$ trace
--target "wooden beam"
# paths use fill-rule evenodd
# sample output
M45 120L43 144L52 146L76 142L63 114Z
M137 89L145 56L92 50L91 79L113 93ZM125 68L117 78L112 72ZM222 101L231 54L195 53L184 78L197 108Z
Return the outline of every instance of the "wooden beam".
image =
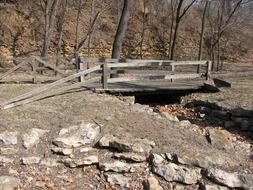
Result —
M12 108L18 106L23 105L40 100L45 98L54 96L68 92L70 90L77 88L79 88L85 85L96 81L100 79L99 78L95 78L83 82L79 82L71 85L68 85L53 91L53 92L48 93L44 94L40 94L36 96L23 100L17 102L11 103L2 107L4 109Z
M206 65L207 63L207 61L174 61L176 62L172 62L171 65L180 66L180 65L184 66L189 65Z
M64 76L67 76L67 74L63 71L57 68L55 65L47 63L47 62L37 57L33 57L36 58L34 59L41 63L45 65L45 66L50 68Z
M61 79L52 83L45 85L39 88L35 89L30 92L24 94L11 99L6 101L6 102L1 103L1 106L4 106L14 102L22 100L38 94L48 90L59 85L74 79L81 76L81 75L88 74L92 72L97 71L101 69L100 66L97 66L90 69L76 73L67 77Z
M1 80L9 75L14 72L18 69L23 66L28 62L24 61L20 63L14 67L10 69L5 73L1 76L0 75L0 80Z
M108 79L108 83L126 82L132 81L149 80L163 80L180 79L191 79L198 78L202 76L202 74L177 74L173 75L152 75L148 76L132 77L131 78L127 77L115 78Z
M145 62L139 62L133 63L135 62L130 62L128 63L108 63L108 67L111 68L123 68L138 67L148 67L155 66L153 67L162 66L169 66L172 64L169 62L147 62L149 63Z

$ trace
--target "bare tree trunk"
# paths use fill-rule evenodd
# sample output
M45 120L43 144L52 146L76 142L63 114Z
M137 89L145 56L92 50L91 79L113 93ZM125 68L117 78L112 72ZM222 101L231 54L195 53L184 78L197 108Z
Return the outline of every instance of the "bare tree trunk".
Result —
M209 4L209 0L206 0L205 3L204 11L203 13L202 20L201 31L199 45L199 49L198 60L202 60L203 43L203 41L205 29L206 14ZM198 65L197 72L198 73L200 73L200 65Z
M203 41L205 29L206 15L209 4L209 2L210 1L206 0L203 14L202 19L201 33L200 36L199 49L198 60L202 60L203 43Z
M190 8L196 1L197 0L192 0L186 7L182 12L181 14L181 12L183 4L186 1L184 0L179 0L179 2L177 6L176 15L176 19L175 23L176 22L174 31L173 35L173 39L171 48L171 52L170 59L174 60L176 50L174 49L176 49L176 45L178 33L179 28L180 24L180 23L182 19Z
M175 19L174 10L173 4L171 4L171 12L172 10L171 21L170 31L169 44L169 59L171 59L171 56L170 58L171 54L172 46L173 34L174 20Z
M95 0L92 0L91 13L90 20L90 24L91 26L92 22L94 19L95 4ZM88 57L90 57L90 56L91 52L90 54L91 43L92 33L90 33L88 39ZM89 67L89 65L87 65L87 70Z
M130 15L130 14L133 4L134 1L132 0L124 0L124 4L122 12L120 19L120 21L117 30L114 40L112 54L112 58L120 58L121 48L122 50L122 45L125 34L127 27L128 22Z
M62 46L61 48L62 44L63 30L64 21L65 23L65 18L67 13L68 5L68 0L64 0L63 5L63 10L62 15L59 16L62 18L59 18L58 34L58 38L57 53L56 62L56 66L59 66L61 62L61 56Z
M143 15L142 30L141 36L140 49L140 57L142 60L143 56L143 45L145 36L145 32L146 18L147 14L146 16L146 0L143 0Z
M79 71L79 50L78 46L79 42L78 37L79 39L78 33L79 27L79 23L81 11L82 4L82 0L79 0L78 6L78 10L76 20L76 27L75 42L75 64L77 72Z
M49 0L46 0L45 3L45 25L44 38L43 47L41 55L42 57L47 58L48 56L48 51L50 46L51 36L52 30L54 26L57 9L58 4L58 0L53 0L52 4L50 4Z

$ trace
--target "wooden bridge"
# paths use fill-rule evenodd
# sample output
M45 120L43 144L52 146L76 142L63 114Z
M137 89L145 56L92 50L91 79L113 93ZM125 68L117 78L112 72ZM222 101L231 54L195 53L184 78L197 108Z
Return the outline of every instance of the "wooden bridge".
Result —
M78 64L78 69L76 70L72 69L72 73L66 72L67 70L45 61L38 57L31 57L33 58L26 59L0 76L0 81L14 72L21 69L26 64L30 66L30 70L26 68L26 72L31 74L33 83L38 83L40 75L38 71L44 71L48 68L62 77L59 80L46 84L32 91L6 101L0 104L2 109L5 109L25 104L48 97L67 92L74 89L83 88L87 88L96 92L121 93L133 94L140 93L146 94L149 93L169 93L173 92L198 90L202 88L205 81L209 79L210 75L211 65L210 61L182 61L160 60L144 60L122 59L98 58L80 58ZM117 73L117 77L111 79L110 75ZM71 60L69 65L74 65L75 59Z

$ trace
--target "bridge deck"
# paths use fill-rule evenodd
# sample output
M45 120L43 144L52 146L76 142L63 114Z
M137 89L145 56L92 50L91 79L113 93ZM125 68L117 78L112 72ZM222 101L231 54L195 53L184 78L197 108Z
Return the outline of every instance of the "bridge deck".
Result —
M196 91L202 89L203 85L203 83L196 81L190 83L186 81L175 82L165 81L152 81L148 80L150 81L137 81L125 82L109 83L107 89L103 89L101 83L92 83L85 86L96 92L99 92L104 93L102 92L111 93L136 93L141 94L139 93L146 94L150 94L150 93L154 94L167 93L181 92L190 91Z

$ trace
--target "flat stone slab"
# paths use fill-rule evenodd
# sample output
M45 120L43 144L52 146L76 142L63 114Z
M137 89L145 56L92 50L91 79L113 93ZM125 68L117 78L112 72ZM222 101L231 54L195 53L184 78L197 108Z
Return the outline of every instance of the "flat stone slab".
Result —
M123 187L130 183L131 179L131 177L125 176L121 174L115 173L106 173L103 175L105 175L107 182L108 182L114 185L114 184L119 185L122 187Z
M49 132L49 130L44 130L36 128L33 128L31 129L25 134L23 136L24 147L28 149L29 149L38 144L40 140L40 138L44 136L45 134Z
M67 159L62 161L63 163L64 164L69 167L72 168L78 167L87 166L95 164L98 164L99 160L98 161L98 156L88 156L86 157L79 158Z
M21 158L21 163L24 165L38 164L40 162L41 158L40 157L36 157L35 156L31 157L25 157Z
M232 188L239 188L247 190L252 190L253 188L253 174L246 174L240 173L234 172L236 173L231 173L215 168L211 168L207 170L207 176L212 179L218 183L226 186Z
M99 165L100 170L107 172L110 171L110 172L125 173L131 173L139 170L142 169L144 170L145 169L145 165L143 164L132 164L116 160L114 161L104 162L100 162Z
M0 141L1 141L6 145L16 145L18 143L18 139L17 138L18 132L14 131L6 131L0 134Z
M72 126L61 130L58 137L52 142L59 147L68 148L75 147L80 147L80 146L94 143L94 142L100 133L101 131L100 126L95 123L86 122L82 122L80 125Z
M131 138L126 137L124 138L119 138L109 134L106 134L101 138L99 142L99 146L105 148L111 148L121 152L128 152L143 153L147 153L147 154L152 150L156 143L147 139Z
M19 185L20 184L20 180L18 178L10 176L0 176L0 190L12 190L16 189Z

